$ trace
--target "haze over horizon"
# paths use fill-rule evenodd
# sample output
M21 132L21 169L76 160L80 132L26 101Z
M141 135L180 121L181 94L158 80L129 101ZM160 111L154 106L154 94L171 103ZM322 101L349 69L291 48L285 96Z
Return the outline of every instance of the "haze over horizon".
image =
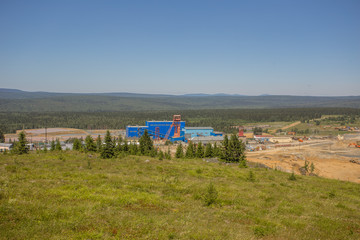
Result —
M357 0L336 1L287 1L283 0L271 1L136 1L23 1L15 0L0 2L0 81L0 88L19 89L25 91L65 92L74 93L97 93L120 92L158 94L190 94L197 93L214 94L218 93L248 95L254 96L263 94L309 96L360 96L360 4Z

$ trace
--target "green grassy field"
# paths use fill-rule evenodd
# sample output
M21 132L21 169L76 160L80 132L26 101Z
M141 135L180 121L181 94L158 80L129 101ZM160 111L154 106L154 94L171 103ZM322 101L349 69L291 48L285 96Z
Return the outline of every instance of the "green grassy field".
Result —
M162 161L148 157L130 156L119 159L104 160L97 157L75 152L66 152L61 154L51 153L20 156L0 155L0 239L259 239L360 239L360 185L353 183L315 177L297 176L297 180L289 180L290 174L277 171L255 168L242 169L235 165L205 162L199 159L166 160ZM217 191L217 198L213 197L214 203L208 206L208 187L211 182ZM255 179L249 178L251 170Z

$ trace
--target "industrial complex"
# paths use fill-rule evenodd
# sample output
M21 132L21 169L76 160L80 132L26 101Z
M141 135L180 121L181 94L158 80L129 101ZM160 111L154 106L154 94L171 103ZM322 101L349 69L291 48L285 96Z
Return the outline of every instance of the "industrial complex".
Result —
M181 121L181 115L173 115L173 121L146 121L146 126L126 126L126 137L129 138L135 137L138 138L142 136L145 130L147 130L148 134L155 140L163 139L173 141L171 142L178 141L182 141L186 142L194 138L203 137L211 137L222 136L222 133L216 133L213 128L209 127L185 127L185 121Z

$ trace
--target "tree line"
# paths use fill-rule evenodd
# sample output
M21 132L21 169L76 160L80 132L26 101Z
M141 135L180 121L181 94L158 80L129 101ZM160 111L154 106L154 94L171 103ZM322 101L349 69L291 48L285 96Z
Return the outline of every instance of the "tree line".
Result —
M191 110L167 111L133 111L111 112L43 112L39 113L33 112L24 112L18 113L0 112L0 130L5 133L13 133L17 130L24 129L60 127L84 129L125 129L127 125L144 125L147 120L172 120L172 116L176 114L182 115L182 120L186 121L186 125L195 127L200 126L212 127L217 131L222 131L226 133L231 133L235 130L231 126L236 126L251 122L299 121L305 122L306 121L319 118L323 115L343 115L352 119L359 118L360 114L360 109L346 108L293 108L291 109L286 108L282 109L225 109Z
M133 143L129 145L126 139L124 141L121 136L117 137L111 137L110 131L107 131L103 142L99 135L95 141L89 134L85 139L84 143L79 139L75 138L73 141L73 150L78 151L99 153L101 158L107 159L111 158L120 157L127 155L136 155L156 157L160 160L167 159L171 159L170 149L165 153L155 148L152 140L146 129L139 140L139 144ZM216 143L213 145L209 143L204 147L201 142L196 145L189 141L185 153L182 144L178 144L175 155L175 158L186 158L190 159L197 158L218 158L225 162L230 162L239 163L241 166L246 167L245 145L235 134L231 134L230 140L226 134L222 143L218 147ZM18 136L18 141L14 141L14 146L10 153L22 155L21 154L29 154L25 132L21 131ZM61 152L62 148L59 140L52 140L49 151L54 151ZM38 151L42 151L45 153L48 151L46 144L42 150L38 149Z

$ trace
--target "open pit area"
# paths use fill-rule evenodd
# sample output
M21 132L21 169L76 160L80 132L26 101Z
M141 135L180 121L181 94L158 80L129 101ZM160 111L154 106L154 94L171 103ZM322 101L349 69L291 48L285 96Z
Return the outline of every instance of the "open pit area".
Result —
M247 161L264 164L273 169L277 169L281 171L289 172L293 172L296 174L305 174L302 168L305 166L305 160L309 163L307 175L310 175L310 165L312 162L315 167L313 173L317 175L317 176L360 183L360 149L353 146L349 146L349 144L360 140L360 134L356 135L346 135L344 140L332 139L316 140L312 140L289 147L273 148L261 151L249 152L247 154Z

